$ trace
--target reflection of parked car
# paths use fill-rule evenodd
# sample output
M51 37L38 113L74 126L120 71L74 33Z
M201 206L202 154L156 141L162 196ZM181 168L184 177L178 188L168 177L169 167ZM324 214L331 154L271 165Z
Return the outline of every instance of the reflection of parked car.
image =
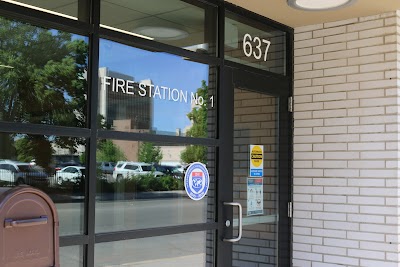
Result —
M61 184L68 181L74 183L80 182L83 177L85 177L85 167L75 166L68 166L56 172L56 182L57 180L58 184Z
M144 163L138 162L131 162L122 161L118 162L114 169L113 176L114 179L118 180L124 178L128 178L134 176L148 174L152 173L155 177L159 177L164 176L164 173L154 170L151 164Z
M0 180L8 182L16 185L23 184L37 185L40 184L44 185L48 185L49 181L48 176L44 170L38 166L27 163L18 162L9 160L0 161Z
M108 174L112 174L114 170L115 164L112 162L97 162L97 168L102 172Z
M61 162L57 164L56 163L55 171L58 171L68 166L83 166L78 162L74 161L71 161L67 162Z
M153 167L155 170L164 173L165 175L169 175L173 177L178 179L182 178L182 172L180 172L178 168L173 166L165 165L154 164Z

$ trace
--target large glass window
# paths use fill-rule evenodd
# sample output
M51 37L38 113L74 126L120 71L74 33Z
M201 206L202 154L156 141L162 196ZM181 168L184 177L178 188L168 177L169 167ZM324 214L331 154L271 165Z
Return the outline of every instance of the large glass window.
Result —
M104 129L132 132L150 133L167 135L215 138L215 127L207 130L207 126L215 123L216 105L215 87L217 80L215 68L207 65L190 61L180 57L164 53L147 51L131 47L107 40L100 40L99 96L98 113Z
M208 267L215 266L214 261L214 246L215 234L211 231L206 232L197 232L155 237L146 238L114 242L96 244L95 249L95 267L124 266L136 266L145 267L156 266L193 267Z
M194 4L189 4L188 1L174 0L137 0L133 1L117 0L101 0L101 24L105 27L121 31L148 39L175 46L200 53L215 54L216 50L215 44L216 34L216 9L198 1L190 1Z
M41 28L24 23L0 17L0 121L42 124L75 127L86 127L87 101L87 83L86 79L88 50L87 38L85 37L50 29Z
M214 221L214 194L215 172L215 148L198 145L182 145L120 140L99 139L97 153L97 177L96 232L118 231L191 224ZM184 177L188 164L193 162L202 162L206 164L210 175L210 188L206 197L199 201L193 201L187 195L184 188Z
M230 12L227 11L225 21L225 59L253 67L284 75L286 74L286 34L284 32Z
M63 266L70 267L82 267L84 266L83 262L83 258L84 252L82 246L69 246L67 247L61 247L60 250L59 254L60 258L60 266L65 267Z
M61 136L53 136L22 134L14 134L0 133L0 187L12 187L18 185L25 184L36 187L47 193L56 205L60 223L59 231L61 236L65 235L82 234L84 229L83 224L85 189L86 169L84 163L85 148L86 140L80 138Z

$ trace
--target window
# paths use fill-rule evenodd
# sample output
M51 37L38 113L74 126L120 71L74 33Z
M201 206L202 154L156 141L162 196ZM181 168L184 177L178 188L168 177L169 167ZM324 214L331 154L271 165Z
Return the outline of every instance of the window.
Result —
M216 106L216 68L203 64L190 61L177 56L164 53L147 51L106 40L101 40L100 45L99 93L98 114L102 122L101 127L105 130L111 130L138 133L152 133L150 134L215 138L215 127L206 126L215 126Z
M206 4L199 2L192 2L177 0L158 0L136 1L106 0L101 0L101 23L104 27L156 41L183 48L195 52L215 55L216 51L216 15L215 8Z
M38 27L25 23L0 17L0 38L1 42L0 65L0 121L40 124L74 127L82 128L87 126L87 82L86 78L87 72L88 42L86 37L55 30Z
M256 68L276 73L285 75L286 71L286 33L266 25L233 13L227 11L225 21L225 59Z
M85 190L86 186L84 177L78 175L71 172L61 173L55 169L58 164L67 162L72 158L79 162L84 159L86 143L85 139L65 136L57 136L37 135L16 133L10 134L0 132L0 187L13 187L17 185L26 184L38 188L48 194L56 205L60 221L60 226L59 231L61 236L68 235L83 234L84 228L84 210ZM70 167L66 169L72 169L77 172L75 168Z

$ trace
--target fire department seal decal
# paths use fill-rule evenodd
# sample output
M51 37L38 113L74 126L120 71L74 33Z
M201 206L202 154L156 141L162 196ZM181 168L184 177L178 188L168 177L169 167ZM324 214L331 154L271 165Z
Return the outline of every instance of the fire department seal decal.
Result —
M199 162L194 162L188 167L185 176L184 181L186 193L191 199L196 201L202 199L207 194L210 180L208 171L205 165Z

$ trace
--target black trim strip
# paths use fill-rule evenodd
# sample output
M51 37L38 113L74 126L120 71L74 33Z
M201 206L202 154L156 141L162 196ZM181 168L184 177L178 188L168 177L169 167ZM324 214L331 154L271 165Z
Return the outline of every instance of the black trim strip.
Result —
M27 123L0 122L0 132L15 133L28 134L49 135L64 136L79 137L86 138L90 137L91 130L86 128L77 128L60 126L48 125L33 124Z
M235 79L234 84L235 88L239 88L247 90L256 91L262 93L267 93L274 96L281 97L288 97L290 92L286 89L289 87L290 83L288 80L276 79L262 75L260 75L253 73L244 71L237 69L233 69L233 73L234 77L239 76L241 77L239 79Z
M12 19L17 19L17 20L33 24L33 25L65 31L72 33L88 36L91 33L93 28L90 24L80 21L63 17L33 9L28 8L1 1L0 2L0 15Z
M192 5L203 9L207 7L209 8L213 7L217 7L218 6L216 2L215 4L215 1L209 0L182 0L180 1L185 2Z
M214 146L218 146L220 142L218 139L204 138L185 137L179 136L173 136L150 134L140 133L136 133L113 131L99 130L97 137L100 138L110 139L125 140L129 140L166 143L177 144L188 144L199 145Z
M95 262L95 221L96 217L95 214L97 170L96 158L97 142L97 131L93 130L90 135L89 148L88 153L86 153L86 159L89 163L88 170L89 179L86 179L85 190L86 197L85 200L85 211L86 233L89 237L87 246L85 248L84 253L86 261L86 266L94 266ZM97 113L98 99L98 90L99 48L99 35L100 9L100 0L92 0L90 7L90 21L94 26L94 30L90 37L89 56L89 66L88 85L90 89L89 92L88 119L89 119L88 123L91 129L98 129L98 117Z
M89 240L89 237L86 235L78 235L76 236L61 236L59 240L60 240L60 247L72 246L79 245L88 244Z
M159 52L168 53L183 57L188 60L211 65L221 65L221 61L220 59L210 55L197 53L192 51L186 50L182 48L169 45L150 40L145 39L138 37L104 28L100 28L99 33L100 33L100 37L106 39L121 43L126 45L135 47L155 52Z
M110 233L96 234L96 243L112 242L117 241L134 239L169 235L185 233L201 231L216 230L218 225L217 223L204 223L202 224L195 224L180 226L163 227L159 228L138 230L125 231Z
M232 243L223 241L224 238L231 238L233 229L234 228L225 226L226 219L232 221L233 213L233 208L224 206L222 202L231 202L233 198L233 171L234 153L233 149L234 127L234 104L233 73L231 69L225 67L222 72L221 83L220 98L224 100L220 104L220 117L219 124L221 137L225 141L221 143L217 166L225 166L222 168L218 168L217 190L218 194L218 223L219 221L217 244L217 266L224 267L232 266Z
M225 66L243 71L245 71L249 72L268 77L271 77L275 79L279 79L284 81L288 81L290 80L290 76L283 76L285 75L275 73L260 69L252 67L247 65L243 65L239 63L227 60L224 61L225 65Z

